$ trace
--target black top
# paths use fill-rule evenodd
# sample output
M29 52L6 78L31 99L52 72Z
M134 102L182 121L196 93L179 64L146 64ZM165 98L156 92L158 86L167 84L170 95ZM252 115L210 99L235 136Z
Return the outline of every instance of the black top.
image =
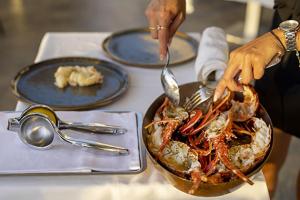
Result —
M289 19L296 19L300 20L300 0L275 0L275 4L274 9L278 11L280 17L283 21Z
M298 137L300 137L300 70L298 62L294 52L286 52L286 53L280 64L265 70L265 74L262 79L256 81L255 85L256 89L259 94L260 101L267 110L272 120L274 126ZM273 20L272 29L277 28L280 22L290 19L292 19L300 21L300 0L275 0L275 12Z

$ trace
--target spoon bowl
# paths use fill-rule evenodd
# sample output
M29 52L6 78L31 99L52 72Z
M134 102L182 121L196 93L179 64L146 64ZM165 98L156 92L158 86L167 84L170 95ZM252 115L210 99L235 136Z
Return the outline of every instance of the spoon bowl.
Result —
M161 76L161 81L163 88L164 91L166 95L175 106L179 105L180 101L180 96L178 84L172 71L168 68L166 67L169 65L170 57L169 51L167 48L167 54L166 63L162 71Z

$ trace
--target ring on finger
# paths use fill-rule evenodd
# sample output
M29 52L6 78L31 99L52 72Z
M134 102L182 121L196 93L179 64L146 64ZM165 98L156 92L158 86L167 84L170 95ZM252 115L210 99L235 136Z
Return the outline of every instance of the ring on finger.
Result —
M155 27L149 26L148 29L151 30L157 30L157 27Z
M156 29L159 31L160 30L164 30L168 29L168 27L159 25L158 24Z
M241 76L238 76L237 81L238 83L242 83L243 80Z

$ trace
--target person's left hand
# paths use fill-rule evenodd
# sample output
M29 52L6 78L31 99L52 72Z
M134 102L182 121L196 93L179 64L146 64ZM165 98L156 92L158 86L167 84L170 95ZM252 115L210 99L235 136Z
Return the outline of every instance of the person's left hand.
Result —
M273 35L270 34L272 33L268 33L252 41L237 49L230 53L228 65L225 71L223 76L219 82L216 88L214 96L214 101L218 100L223 94L225 89L227 88L232 91L241 91L242 89L241 85L235 80L237 75L240 73L241 83L244 84L248 84L254 79L259 79L263 76L265 68L270 61L280 52L283 56L284 51L283 47L280 46Z
M152 39L158 39L160 44L160 58L161 60L165 57L167 52L167 48L170 43L172 38L183 21L184 21L186 13L186 5L185 0L151 0L145 12L146 17L147 16L151 33Z

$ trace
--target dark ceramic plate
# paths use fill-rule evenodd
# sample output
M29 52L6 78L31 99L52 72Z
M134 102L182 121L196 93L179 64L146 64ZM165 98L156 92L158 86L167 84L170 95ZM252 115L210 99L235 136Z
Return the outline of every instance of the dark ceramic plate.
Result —
M131 30L123 31L115 33L110 36L103 41L102 46L105 52L113 59L123 64L134 66L145 67L160 67L164 65L159 58L159 44L157 40L153 40L150 35L149 31L146 29L133 29ZM170 65L180 64L191 60L195 58L197 53L198 46L198 42L196 40L184 33L177 32L172 41L170 49Z
M164 166L161 162L157 160L155 154L154 156L148 148L147 135L149 134L147 130L143 128L143 140L147 150L148 154L156 169L161 172L164 177L175 187L183 192L188 193L193 184L191 180L186 179L173 173L171 170ZM195 191L194 195L199 196L217 196L229 193L234 191L240 187L244 182L239 179L230 180L232 181L216 184L210 184L204 183L200 184L199 188ZM273 146L273 130L271 120L268 114L264 108L260 105L257 112L257 116L263 119L267 124L271 126L271 140L270 147L267 152L263 160L255 166L255 167L250 173L246 174L249 178L255 174L260 171L264 164L267 160L270 154L271 150ZM144 127L153 121L153 118L157 109L161 106L166 95L162 95L155 99L148 109L144 117L143 123L143 127ZM200 82L194 82L179 86L181 97L181 101L190 96L199 88Z
M45 104L57 110L72 110L89 109L102 106L110 103L116 100L119 96L125 92L128 86L128 76L126 72L117 65L109 62L92 58L78 57L68 57L64 58L60 58L43 61L26 67L18 73L12 82L12 88L15 95L22 100L31 103ZM77 66L75 65L84 66L93 66L104 75L104 80L102 84L83 87L74 87L68 86L62 90L54 85L55 79L54 74L59 66Z

